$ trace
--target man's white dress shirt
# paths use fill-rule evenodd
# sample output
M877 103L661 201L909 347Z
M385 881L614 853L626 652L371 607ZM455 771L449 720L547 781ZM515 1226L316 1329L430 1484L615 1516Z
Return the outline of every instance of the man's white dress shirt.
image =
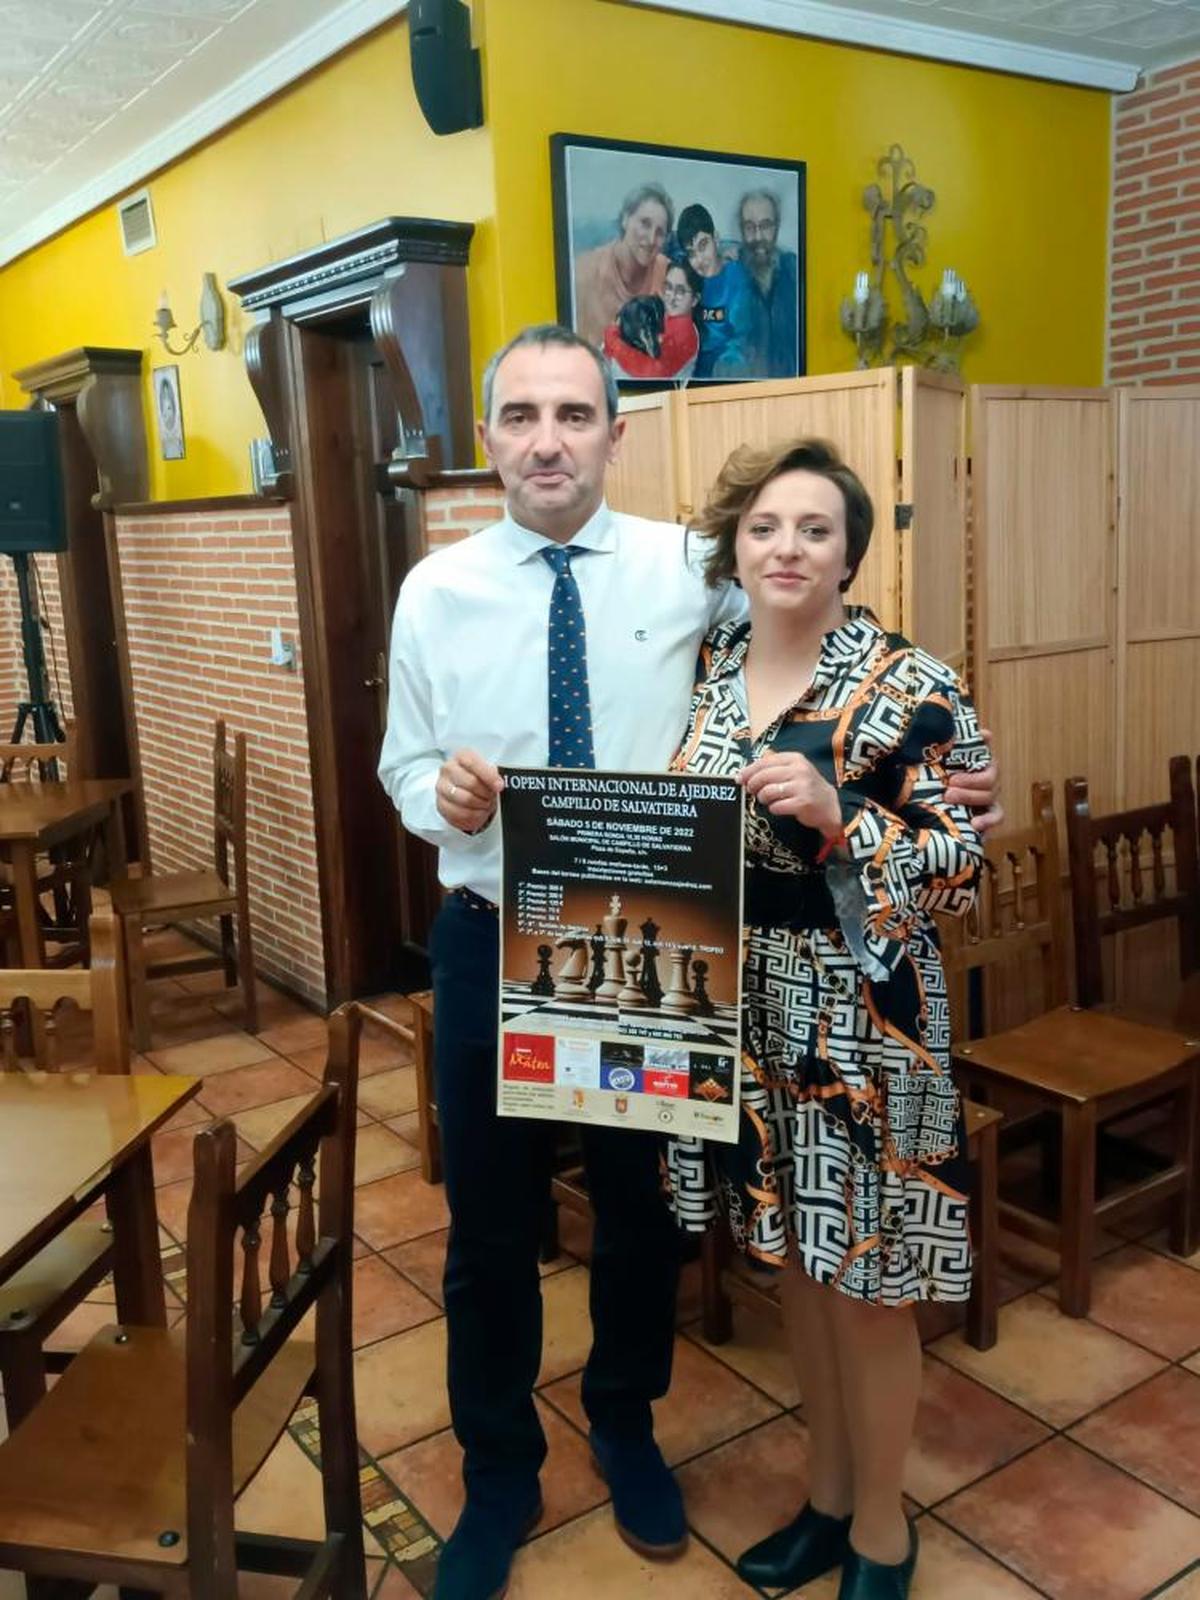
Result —
M505 516L500 522L425 558L408 574L398 597L391 643L388 722L378 773L408 829L439 848L439 878L448 887L464 886L494 902L500 894L500 843L495 821L472 837L448 825L437 810L434 784L443 761L461 749L472 749L498 766L545 766L548 752L548 612L555 574L538 553L552 542ZM697 562L701 542L693 534L685 557L684 528L609 511L603 504L569 543L582 553L571 562L583 604L596 767L603 770L662 771L677 749L688 715L699 646L712 626L745 613L744 595L735 586L707 587Z

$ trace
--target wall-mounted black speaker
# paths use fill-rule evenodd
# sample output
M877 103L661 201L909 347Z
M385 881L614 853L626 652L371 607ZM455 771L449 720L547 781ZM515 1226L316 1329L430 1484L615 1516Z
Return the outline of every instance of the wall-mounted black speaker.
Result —
M53 411L0 411L0 553L63 551L68 547L57 414Z
M470 14L462 0L410 0L408 15L413 80L419 104L431 129L441 136L483 125L482 88L479 52L471 47Z

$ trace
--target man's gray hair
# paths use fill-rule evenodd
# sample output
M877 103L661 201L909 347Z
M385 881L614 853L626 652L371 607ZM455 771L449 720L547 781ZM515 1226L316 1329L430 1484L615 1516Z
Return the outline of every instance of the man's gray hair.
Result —
M781 206L779 198L772 190L765 188L757 188L744 193L739 201L738 212L738 224L741 229L744 208L747 202L753 200L762 200L770 204L772 208L776 227L778 228L781 218Z
M648 200L652 200L662 206L666 214L668 235L674 227L674 208L672 200L663 186L655 182L648 182L640 185L626 195L620 209L617 226L618 233L623 234L628 218L643 204Z
M609 424L614 423L618 412L619 396L616 379L610 364L596 347L569 328L559 324L545 323L524 328L493 355L485 367L482 382L483 417L486 423L491 422L496 372L503 360L515 349L527 347L545 348L550 347L583 349L594 360L603 384Z

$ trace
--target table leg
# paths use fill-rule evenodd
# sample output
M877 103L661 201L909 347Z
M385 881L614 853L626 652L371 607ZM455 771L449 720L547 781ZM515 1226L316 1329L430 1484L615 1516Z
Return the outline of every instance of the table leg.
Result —
M151 1151L148 1142L115 1173L108 1189L108 1213L113 1226L113 1272L117 1317L121 1324L165 1327L166 1307L159 1246Z
M44 949L41 931L37 890L36 846L33 841L15 840L9 847L20 948L21 964L25 969L40 968L44 965Z

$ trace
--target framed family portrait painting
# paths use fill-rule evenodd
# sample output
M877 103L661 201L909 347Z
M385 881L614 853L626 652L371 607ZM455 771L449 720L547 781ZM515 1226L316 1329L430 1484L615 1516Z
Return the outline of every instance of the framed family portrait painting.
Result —
M559 320L604 350L622 382L659 385L794 377L805 373L805 163L558 134L550 139Z

